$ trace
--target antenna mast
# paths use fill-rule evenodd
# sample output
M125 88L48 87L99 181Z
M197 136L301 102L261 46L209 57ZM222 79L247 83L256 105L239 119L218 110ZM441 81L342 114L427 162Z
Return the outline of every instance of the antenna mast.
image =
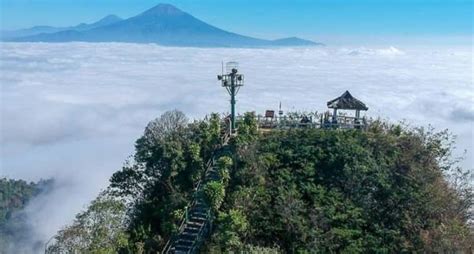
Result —
M238 74L238 62L226 62L226 74L219 75L217 76L218 80L222 82L222 87L225 87L231 97L230 101L231 103L231 124L230 129L231 133L235 133L235 106L236 102L235 98L240 88L240 87L244 85L244 74Z

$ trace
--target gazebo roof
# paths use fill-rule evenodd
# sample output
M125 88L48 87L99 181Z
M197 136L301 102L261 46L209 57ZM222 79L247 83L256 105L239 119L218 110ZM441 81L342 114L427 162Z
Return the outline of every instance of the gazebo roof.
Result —
M357 99L352 96L349 91L347 91L344 93L339 97L332 100L328 102L327 103L328 108L340 109L345 110L368 110L368 108L364 103Z

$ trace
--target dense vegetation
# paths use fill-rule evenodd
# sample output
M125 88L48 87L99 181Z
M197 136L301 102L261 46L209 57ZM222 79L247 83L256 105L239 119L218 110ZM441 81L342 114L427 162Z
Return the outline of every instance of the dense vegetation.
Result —
M229 147L231 152L221 157L218 162L223 178L219 181L208 183L203 189L215 215L213 231L202 251L215 253L238 251L261 253L287 252L292 253L383 253L468 251L474 239L469 224L472 220L473 197L472 184L465 173L451 161L451 139L447 132L435 133L429 130L416 129L374 122L367 131L353 130L296 129L258 133L252 114L246 114L245 119L239 123L239 135L231 140ZM217 115L190 124L182 113L173 110L148 124L142 137L137 140L135 156L123 168L112 176L110 187L84 212L78 215L74 224L58 233L50 252L65 252L75 250L84 253L140 253L161 250L169 237L175 234L186 205L191 201L196 183L202 176L206 162L220 142L221 122Z
M0 181L0 254L12 248L17 248L17 246L12 246L13 242L19 243L27 238L25 232L28 232L29 228L25 220L25 216L21 211L33 197L46 190L52 184L52 180L42 180L37 183L11 179L1 178Z
M467 186L458 186L457 190L442 177L450 168L445 159L449 152L446 133L431 134L418 130L403 130L398 126L389 126L374 122L368 131L300 129L272 132L244 145L236 145L238 166L231 176L231 183L221 213L244 220L247 227L234 231L240 241L219 240L222 235L228 234L229 227L223 224L216 232L210 245L220 250L237 248L243 244L263 246L277 246L286 252L313 251L323 253L389 253L433 251L452 251L463 246L467 249L472 238L466 223L472 216L469 210L472 205L472 190Z

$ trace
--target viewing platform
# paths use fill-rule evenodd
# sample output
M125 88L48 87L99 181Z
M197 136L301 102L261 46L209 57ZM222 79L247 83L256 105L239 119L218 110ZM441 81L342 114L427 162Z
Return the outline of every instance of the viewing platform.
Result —
M276 129L305 128L315 128L366 129L368 125L367 118L359 116L361 111L367 111L368 107L361 101L353 97L349 91L345 91L341 96L327 102L327 106L330 110L322 113L314 112L307 113L287 112L285 115L281 107L281 102L277 115L274 110L266 110L264 115L255 115L258 128L262 131ZM226 62L226 69L224 73L224 63L222 66L222 75L217 75L217 79L230 95L230 100L231 108L230 115L225 116L223 124L227 126L230 134L233 135L237 133L238 127L236 123L243 120L243 116L236 114L236 96L240 89L244 84L244 75L238 72L238 62ZM352 116L350 116L347 111L352 111L356 113Z
M331 128L354 129L365 129L368 124L368 120L364 117L358 118L350 116L342 115L338 115L335 120L330 112L320 113L315 113L311 115L303 114L297 115L297 114L278 116L271 117L267 117L264 115L258 115L256 116L259 129L279 129L302 128ZM239 120L243 117L239 116L238 115L237 119Z
M305 113L289 112L285 114L281 109L276 114L275 110L266 110L265 115L255 115L258 127L261 131L276 129L305 128L324 128L357 129L366 129L369 122L367 118L360 116L360 111L364 111L368 110L367 106L362 102L354 97L347 90L344 94L326 103L332 111L326 111L321 113L315 112ZM243 116L239 115L237 118L237 122L242 120ZM352 117L349 113L348 110L356 112Z

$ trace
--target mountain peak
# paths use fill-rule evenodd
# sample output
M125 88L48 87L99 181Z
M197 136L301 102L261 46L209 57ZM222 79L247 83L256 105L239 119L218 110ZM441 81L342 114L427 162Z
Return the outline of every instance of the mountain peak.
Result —
M115 15L111 14L109 15L108 15L99 20L99 22L114 22L122 20L123 19Z
M170 16L179 15L183 13L181 10L170 4L167 4L161 3L149 9L142 13L142 15L165 15Z
M122 42L145 43L156 43L167 46L219 47L255 47L276 46L280 47L289 46L305 46L320 45L313 42L292 37L278 40L268 40L255 38L226 31L206 23L183 11L170 4L159 4L135 16L122 20L115 16L110 15L92 24L84 24L73 27L44 29L40 32L33 31L28 33L24 33L17 36L3 37L10 41L32 41L55 42L83 41L96 42Z
M103 26L109 25L120 21L122 20L121 18L115 15L107 15L101 19L89 25L90 24L81 24L78 26L77 27L79 28L90 29L98 27Z

